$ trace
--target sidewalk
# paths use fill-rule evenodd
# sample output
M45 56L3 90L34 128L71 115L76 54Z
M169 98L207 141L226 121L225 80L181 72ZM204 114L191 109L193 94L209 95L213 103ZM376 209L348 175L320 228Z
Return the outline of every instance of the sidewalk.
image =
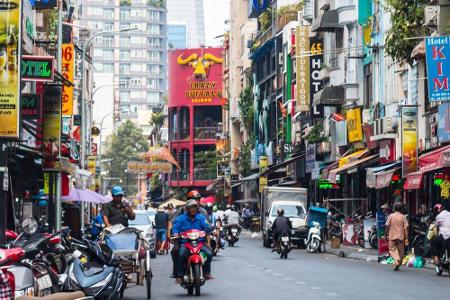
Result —
M340 245L340 248L335 249L331 248L330 244L327 240L326 247L326 252L340 257L354 259L369 262L373 262L378 263L378 253L376 249L370 248L363 248L356 246L352 246ZM430 263L430 259L426 259L425 263L424 268L434 270L435 266Z

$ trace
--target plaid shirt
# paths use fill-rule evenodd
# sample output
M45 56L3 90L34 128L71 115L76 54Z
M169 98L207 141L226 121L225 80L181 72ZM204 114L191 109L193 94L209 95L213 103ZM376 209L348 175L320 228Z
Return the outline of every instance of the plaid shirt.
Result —
M0 269L0 300L14 300L14 296L11 290L7 275L2 271Z

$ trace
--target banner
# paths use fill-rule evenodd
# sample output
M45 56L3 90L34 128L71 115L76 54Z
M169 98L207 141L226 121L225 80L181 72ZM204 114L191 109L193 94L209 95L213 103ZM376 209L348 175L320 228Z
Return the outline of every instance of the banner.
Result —
M403 106L401 109L401 121L402 131L401 135L402 139L402 174L404 178L408 174L417 171L418 159L417 145L418 127L417 128L418 120L418 108L410 106Z
M308 144L305 154L305 162L306 160L305 167L305 173L311 173L316 166L316 144Z
M336 146L344 146L348 144L347 141L347 122L344 120L345 121L335 122L336 134Z
M450 100L449 78L450 72L450 36L441 36L439 37L429 37L425 39L426 51L426 62L428 86L428 97L430 101L439 101Z
M134 172L138 173L142 172L151 173L161 173L168 174L172 173L172 164L169 162L144 162L132 161L127 163L127 170L130 172Z
M0 83L0 137L5 138L19 138L20 91L20 65L18 61L18 57L21 52L21 0L12 0L10 1L4 1L0 2L0 35L4 40L4 44L0 49L0 74L1 78Z
M301 112L310 112L310 101L311 97L310 92L310 56L309 58L310 45L309 36L310 26L298 26L296 29L296 34L295 38L296 44L296 55L297 59L296 70L296 82L297 84L296 95L298 110Z
M43 114L44 112L43 131L43 137L45 149L45 152L53 156L58 156L60 147L61 131L61 100L62 86L58 85L47 85L44 87Z
M36 148L42 144L42 104L41 95L37 94L31 94L23 93L21 99L21 140L24 141L24 144L29 147Z
M439 105L438 112L438 126L437 133L438 139L440 144L450 141L450 102L446 102Z
M260 155L259 162L259 166L260 174L264 173L267 170L268 166L268 156L266 155ZM268 179L267 175L263 176L260 175L259 180L259 192L261 193L263 190L268 184Z
M62 44L62 73L65 78L72 83L74 82L74 70L75 64L74 66L75 59L74 48L74 44ZM71 116L73 113L73 104L74 88L72 85L68 85L64 84L63 88L62 101L62 115Z
M363 135L361 119L361 108L357 107L359 108L348 109L346 112L346 116L348 135L348 141L349 143L358 142L363 140Z

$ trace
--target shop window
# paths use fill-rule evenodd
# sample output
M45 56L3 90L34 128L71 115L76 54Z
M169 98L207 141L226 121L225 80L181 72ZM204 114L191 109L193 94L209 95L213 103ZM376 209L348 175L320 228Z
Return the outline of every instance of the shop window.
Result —
M178 138L178 113L177 108L171 108L169 111L169 139L172 140L177 140Z
M190 111L188 107L182 107L180 110L180 122L179 126L180 130L180 140L189 139L190 135Z
M194 107L194 123L195 139L216 139L216 134L219 133L219 126L222 121L222 110L221 106L203 106L199 107Z
M372 102L373 93L372 88L372 64L367 64L369 65L364 66L364 106L365 108L369 108Z
M189 180L190 166L190 153L188 149L184 148L180 151L179 155L178 162L180 166L181 170L180 171L180 180Z
M217 175L217 155L215 146L198 145L194 147L194 180L211 180L216 179Z

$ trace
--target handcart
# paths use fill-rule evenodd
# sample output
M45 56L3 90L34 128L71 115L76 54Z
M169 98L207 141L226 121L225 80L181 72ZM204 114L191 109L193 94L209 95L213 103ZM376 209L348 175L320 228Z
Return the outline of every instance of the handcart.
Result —
M325 233L327 229L327 225L328 209L320 207L312 206L311 207L310 205L306 223L308 228L314 227L314 223L319 223L320 225L320 234L322 241L323 252L325 252L326 251L325 242L326 241L325 237Z
M115 259L119 261L124 273L127 275L128 281L131 281L132 274L136 274L136 285L144 285L144 278L146 282L147 294L147 299L151 299L151 285L153 275L151 269L150 246L146 240L141 235L142 231L134 228L126 228L121 225L115 225L110 228L105 228L103 240L109 247L112 251L112 259Z

